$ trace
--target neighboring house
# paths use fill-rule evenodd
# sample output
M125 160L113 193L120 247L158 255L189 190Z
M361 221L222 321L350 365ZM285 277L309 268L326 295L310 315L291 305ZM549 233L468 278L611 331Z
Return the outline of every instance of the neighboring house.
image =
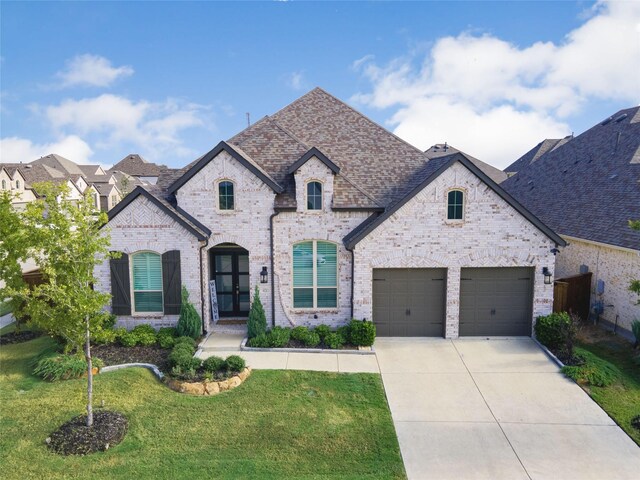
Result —
M456 153L461 153L479 168L495 182L499 184L505 180L508 177L506 173L488 164L481 161L476 158L449 145L445 142L444 144L438 144L434 145L424 152L426 157L430 159L438 158Z
M617 323L629 334L632 320L640 317L640 307L637 296L628 290L631 279L640 279L640 232L628 228L629 219L640 219L640 106L620 111L575 138L568 137L560 141L547 139L504 170L513 175L501 185L531 211L561 235L569 244L557 255L555 277L560 278L577 274L586 267L593 273L591 303L596 313L600 312L600 319L610 325ZM548 142L557 142L542 155L536 153Z
M118 188L115 183L97 183L93 185L99 193L100 199L100 209L104 211L109 211L122 199L123 195Z
M112 294L112 309L121 325L132 326L141 321L163 326L177 321L180 305L180 285L184 283L196 308L202 313L206 330L212 328L209 280L215 280L217 307L221 318L247 319L254 287L259 286L269 325L341 325L353 318L373 320L379 336L531 335L533 319L552 310L553 285L545 283L543 268L554 269L553 249L565 242L520 205L488 176L495 170L458 152L432 159L318 87L275 114L265 117L181 170L162 170L156 185L139 185L108 214L112 249L123 255L98 267L96 288Z
M113 166L109 171L112 172L122 172L136 178L138 184L149 184L154 185L157 183L159 175L168 167L149 162L141 157L137 154L129 154Z
M5 191L11 191L13 195L11 204L18 210L24 210L26 204L32 201L36 198L34 192L27 187L27 183L24 177L16 166L12 164L0 164L0 190Z

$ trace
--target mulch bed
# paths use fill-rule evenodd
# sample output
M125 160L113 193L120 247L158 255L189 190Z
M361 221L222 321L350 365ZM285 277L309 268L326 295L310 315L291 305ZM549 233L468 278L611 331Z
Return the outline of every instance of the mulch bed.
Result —
M92 427L86 427L86 415L79 416L64 424L46 440L49 448L60 455L84 455L100 451L104 451L120 443L124 438L127 432L128 422L125 416L115 411L99 411L94 413L94 423Z
M640 415L636 415L631 421L631 426L636 429L639 430L640 430Z
M92 354L103 361L105 366L116 365L128 363L150 363L156 365L162 372L167 373L169 369L168 362L169 349L164 349L157 346L142 346L126 347L115 344L109 345L101 345L91 346Z
M13 332L1 335L0 338L0 345L4 345L11 344L21 343L32 340L42 335L40 332L28 331L22 331L20 332Z

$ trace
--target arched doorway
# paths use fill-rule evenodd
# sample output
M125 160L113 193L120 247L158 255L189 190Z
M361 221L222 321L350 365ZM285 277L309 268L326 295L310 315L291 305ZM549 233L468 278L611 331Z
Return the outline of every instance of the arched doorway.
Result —
M215 280L218 311L221 318L246 318L249 312L250 300L249 257L249 251L235 244L229 243L224 243L211 248L209 252L210 268L210 280Z

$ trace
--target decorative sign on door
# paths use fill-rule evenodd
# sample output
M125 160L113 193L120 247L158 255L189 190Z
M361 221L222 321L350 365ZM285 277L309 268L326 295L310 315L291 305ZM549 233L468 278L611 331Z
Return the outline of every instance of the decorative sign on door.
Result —
M219 314L217 297L215 280L210 280L209 285L210 290L211 310L212 320L215 325L219 319Z

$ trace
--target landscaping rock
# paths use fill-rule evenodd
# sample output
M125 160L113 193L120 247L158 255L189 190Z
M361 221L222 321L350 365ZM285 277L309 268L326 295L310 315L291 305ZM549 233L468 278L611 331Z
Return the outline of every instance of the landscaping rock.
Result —
M229 388L230 389L234 388L240 385L241 385L242 381L238 376L234 376L227 380Z
M205 385L205 394L208 395L214 395L219 393L220 392L220 388L218 382L206 382Z
M219 382L218 383L219 387L221 391L224 391L229 390L229 385L228 380L223 381Z
M100 451L104 451L111 447L120 443L126 435L128 424L126 417L118 412L109 411L94 412L94 424L90 428L86 426L86 414L76 417L63 425L45 440L51 450L62 455L84 455Z
M184 393L192 394L197 395L204 395L205 393L205 387L203 383L192 383L186 382L182 384L183 392Z
M165 384L171 389L178 392L196 395L215 395L221 392L235 388L242 384L251 373L251 369L247 367L237 375L222 381L189 382L167 377L165 379Z

